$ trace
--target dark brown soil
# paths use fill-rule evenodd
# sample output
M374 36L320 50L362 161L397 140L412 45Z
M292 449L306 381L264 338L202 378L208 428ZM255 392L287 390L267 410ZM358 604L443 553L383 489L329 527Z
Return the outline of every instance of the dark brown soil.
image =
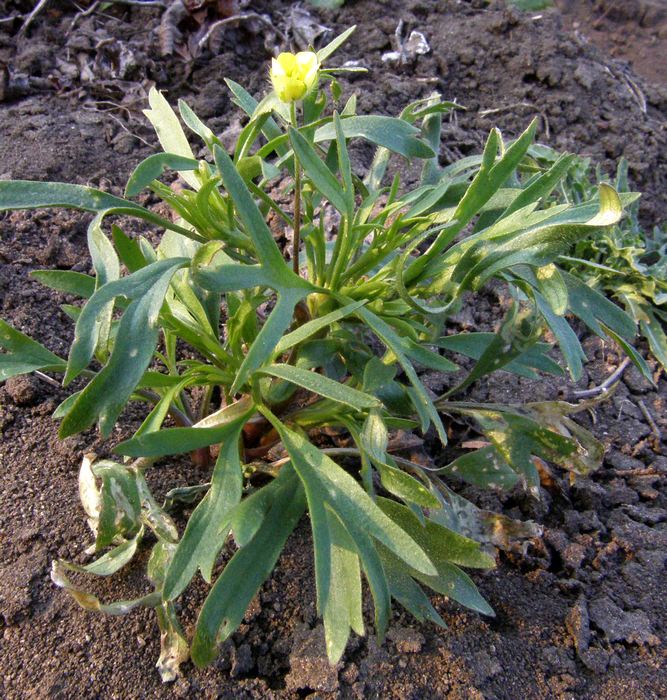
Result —
M539 502L517 492L502 496L465 492L482 503L543 524L545 533L522 553L500 554L498 570L475 579L498 614L493 621L468 612L435 595L434 604L450 627L421 626L397 611L389 641L380 648L372 636L352 641L339 669L328 668L315 611L309 526L305 520L290 541L276 571L215 665L201 672L186 664L184 679L163 687L153 666L158 654L158 631L150 612L114 619L82 611L49 581L49 562L57 556L77 560L90 539L78 501L77 474L83 452L104 454L135 425L138 416L128 412L111 441L103 444L92 431L59 443L50 413L65 394L32 378L10 381L0 389L0 696L10 698L306 697L449 698L656 698L667 697L665 565L667 549L666 445L647 423L641 405L652 415L662 436L667 435L667 381L661 376L656 391L631 369L613 398L597 409L589 427L609 447L604 467L590 479L557 479ZM345 85L359 93L362 110L395 113L408 101L436 90L468 107L447 125L442 145L443 162L478 151L490 126L497 125L511 138L539 114L542 141L591 156L610 169L622 154L629 160L634 185L645 192L643 217L648 224L667 218L666 155L667 91L664 84L648 82L566 29L557 11L521 15L485 2L356 0L318 20L338 30L356 22L360 28L338 60L360 59L371 73ZM170 90L170 99L182 96L220 133L236 119L222 77L233 77L257 94L266 82L265 28L243 24L226 29L213 53L206 48L197 58L161 57L156 31L161 10L114 6L80 19L74 32L68 31L75 11L69 4L52 2L23 37L16 36L21 21L0 24L0 177L50 179L92 184L118 191L154 139L140 112L150 83ZM0 216L0 315L60 354L66 352L72 327L58 305L70 300L42 289L27 276L36 267L89 270L84 215L51 211ZM537 385L500 374L474 389L475 397L500 401L558 397L560 382ZM404 66L382 63L399 19L426 34L432 52ZM614 348L590 337L585 344L590 361L583 384L600 382L620 361ZM177 483L202 481L205 475L182 461L155 468L152 479L158 495ZM137 595L144 584L139 569L94 587L107 600ZM462 328L488 327L498 316L492 294L459 318ZM284 32L290 13L290 2L250 3ZM182 612L189 632L207 588L201 583L185 599ZM9 1L4 15L29 11L34 3ZM199 25L182 23L181 51ZM369 154L357 149L360 168ZM429 376L435 390L441 379Z

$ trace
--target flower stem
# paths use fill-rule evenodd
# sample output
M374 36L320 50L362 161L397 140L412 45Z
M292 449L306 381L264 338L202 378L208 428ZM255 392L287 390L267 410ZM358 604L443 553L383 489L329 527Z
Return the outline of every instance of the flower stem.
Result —
M301 167L295 152L294 155L294 200L293 217L294 221L293 232L293 251L292 256L293 270L296 275L299 275L299 259L300 237L301 213ZM298 128L296 103L292 101L290 112L292 125L295 129Z

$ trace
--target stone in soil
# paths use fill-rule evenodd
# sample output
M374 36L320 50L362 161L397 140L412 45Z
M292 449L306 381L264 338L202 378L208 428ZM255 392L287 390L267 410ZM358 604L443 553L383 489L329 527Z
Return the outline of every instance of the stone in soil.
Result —
M289 657L290 671L285 678L288 689L295 690L309 689L313 691L328 692L335 692L339 686L338 674L341 664L331 666L327 657L323 625L320 625L313 630L303 629L298 630L295 636L293 648Z
M18 406L30 406L37 402L40 395L40 388L38 380L31 376L27 375L19 375L21 376L11 377L4 383L5 391L8 397Z
M414 654L420 652L425 643L425 639L422 633L412 628L396 627L390 629L387 636L394 644L398 652L402 654Z
M590 619L605 635L610 642L624 642L641 645L646 644L653 646L659 644L660 640L653 634L651 623L646 613L642 610L627 612L618 607L610 598L605 597L590 601Z

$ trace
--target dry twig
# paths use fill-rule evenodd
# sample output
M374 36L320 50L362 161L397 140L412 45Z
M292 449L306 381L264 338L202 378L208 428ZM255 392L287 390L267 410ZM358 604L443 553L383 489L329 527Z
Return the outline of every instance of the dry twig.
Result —
M123 122L120 118L115 115L109 110L101 110L93 107L93 108L84 106L82 109L86 111L96 112L109 117L119 125L121 129L134 138L138 140L148 147L153 148L153 144L151 144L141 137L130 130ZM126 110L127 109L119 105L118 108Z
M34 372L35 377L54 387L59 389L63 389L61 383L42 372L36 369Z
M230 16L216 21L210 26L206 32L198 42L198 47L202 49L218 28L231 23L253 19L257 20L272 28L275 31L284 39L285 38L283 33L279 31L267 17L255 12L248 12Z
M161 0L106 0L112 4L120 4L132 6L149 7L156 7L165 8L166 4ZM70 24L69 31L70 32L74 29L80 20L94 13L102 3L102 0L96 0L87 8L77 13Z
M630 363L630 358L626 357L613 373L603 382L599 385L590 389L575 391L572 392L573 396L580 398L590 398L607 392L612 388L614 384L620 380L625 370Z
M26 15L16 13L9 16L0 18L0 24L10 23L15 21L18 19L24 19Z
M480 110L479 113L480 116L486 116L498 114L502 112L513 110L520 107L528 108L533 110L537 110L537 107L533 104L526 102L519 102L492 109Z
M40 0L37 4L33 9L28 15L25 20L18 33L19 37L25 34L30 25L35 18L45 7L50 0Z
M651 428L653 433L658 440L661 440L662 438L661 432L658 426L643 400L639 400L638 405L647 422Z

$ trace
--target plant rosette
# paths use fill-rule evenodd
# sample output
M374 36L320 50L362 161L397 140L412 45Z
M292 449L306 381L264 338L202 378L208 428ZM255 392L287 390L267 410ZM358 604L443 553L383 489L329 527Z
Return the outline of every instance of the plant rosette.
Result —
M64 387L79 379L79 387L54 412L63 438L95 426L107 437L128 402L146 405L145 420L132 436L115 446L118 461L84 458L80 474L80 498L93 534L96 559L84 566L54 561L51 578L85 608L120 615L142 605L156 610L163 645L157 665L164 681L173 680L188 657L201 667L215 658L217 646L237 629L250 602L273 569L290 534L306 512L312 528L318 612L323 618L328 658L337 663L352 632L362 635L369 624L380 639L389 625L392 598L421 621L445 624L424 591L430 589L484 615L494 615L465 570L494 567L494 548L538 533L538 527L477 508L446 485L452 477L480 487L507 489L519 484L539 496L538 459L581 476L598 467L603 447L569 416L586 408L556 401L519 405L480 404L465 400L466 388L498 370L537 380L542 373L564 374L542 336L549 330L573 379L581 377L584 353L566 318L576 316L595 333L619 343L644 373L648 368L631 346L636 325L625 312L560 267L561 257L577 242L618 222L625 197L604 184L582 203L544 205L573 165L573 156L562 156L542 172L526 170L537 123L509 143L494 128L482 154L442 167L438 160L442 115L457 107L434 94L406 106L398 117L358 114L356 95L341 103L342 90L326 60L351 34L352 28L319 51L280 55L270 70L274 89L259 102L238 84L227 80L235 104L248 118L231 153L182 100L177 115L159 92L152 89L146 113L164 150L137 165L122 197L88 187L60 183L0 181L0 210L67 207L94 213L87 239L95 275L63 270L34 272L41 284L80 297L84 303L66 309L77 325L68 358L59 357L5 322L0 322L0 379L29 372L62 374ZM117 574L145 547L151 547L146 573L153 591L135 600L106 603L69 581L70 570L100 576ZM468 294L477 295L491 281L505 289L508 309L496 332L454 333L448 322ZM473 451L454 444L458 457L440 469L405 457L406 435L431 429L443 445L467 422L480 433L482 446ZM152 495L144 475L156 462L186 453L211 472L205 484L176 483L161 504ZM190 640L179 625L175 603L198 573L212 585ZM421 162L421 180L410 190L386 176L391 157ZM136 217L164 231L157 246L122 231L122 218L107 229L109 216ZM376 147L375 156L365 174L352 167L348 143L359 138ZM448 391L435 398L419 379L422 368L446 373ZM131 199L147 188L173 209L167 218ZM374 620L362 617L362 574L374 599ZM181 124L205 144L209 157L196 159ZM181 502L195 507L183 529L173 510ZM173 190L159 179L174 170L183 186ZM231 557L214 581L223 548Z

